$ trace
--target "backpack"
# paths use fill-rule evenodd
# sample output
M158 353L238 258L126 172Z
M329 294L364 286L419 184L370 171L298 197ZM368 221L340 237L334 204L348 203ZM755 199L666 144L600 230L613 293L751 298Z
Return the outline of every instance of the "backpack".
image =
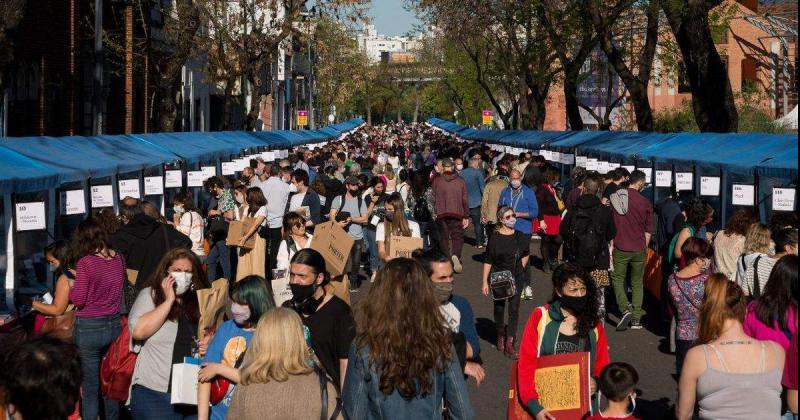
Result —
M577 208L573 211L572 221L567 237L568 244L575 262L581 266L589 268L597 267L606 244L602 234L595 224L594 217L599 207L589 210Z
M101 362L100 371L100 382L102 394L109 399L117 401L127 401L137 356L138 355L130 350L131 337L126 316L120 316L121 330L119 335L116 340L112 343L106 355Z
M419 222L428 222L432 220L432 215L428 207L427 201L423 195L416 199L412 211L415 220Z

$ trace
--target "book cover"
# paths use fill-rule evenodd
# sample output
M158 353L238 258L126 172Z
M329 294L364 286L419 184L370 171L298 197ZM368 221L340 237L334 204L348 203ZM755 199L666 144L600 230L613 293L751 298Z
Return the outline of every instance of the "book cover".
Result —
M539 402L554 416L559 420L581 420L590 410L590 391L589 352L578 352L540 357L535 380L536 388L539 395ZM519 398L518 389L518 381L527 380L533 380L533 378L518 378L518 361L512 367L509 384L508 420L526 420L534 418L526 411L524 404Z

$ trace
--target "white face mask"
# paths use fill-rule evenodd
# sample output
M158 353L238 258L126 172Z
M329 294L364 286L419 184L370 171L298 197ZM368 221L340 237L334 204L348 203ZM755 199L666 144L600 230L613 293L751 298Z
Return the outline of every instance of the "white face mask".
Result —
M512 188L519 188L521 185L521 181L516 179L510 181L510 186L511 184Z
M457 164L456 167L457 170L460 171L464 169L464 165L462 164Z
M168 273L175 279L175 291L176 295L181 295L187 292L191 288L192 282L192 273L188 272L172 272Z
M233 302L231 308L232 317L237 325L241 326L247 323L251 316L251 311L247 305L241 305L237 303Z
M181 214L184 213L185 210L184 210L183 206L177 206L177 205L173 207L173 211L177 214Z
M292 183L290 184L289 185L289 189L290 193L294 193L298 192L298 189L296 184Z

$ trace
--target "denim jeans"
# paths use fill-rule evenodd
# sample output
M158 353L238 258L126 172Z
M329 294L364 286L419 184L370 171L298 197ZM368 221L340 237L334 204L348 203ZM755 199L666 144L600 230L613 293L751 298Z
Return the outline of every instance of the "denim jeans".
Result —
M139 385L134 385L131 391L131 400L130 404L131 416L133 420L188 420L197 418L197 407L185 405L172 405L170 402L171 394L159 392Z
M470 209L470 216L471 220L474 230L475 234L476 246L484 246L486 242L485 228L481 221L481 206Z
M208 268L208 277L209 281L213 281L221 277L217 275L217 262L222 266L222 278L231 279L232 270L231 266L230 251L225 240L212 242L209 254L206 259L206 263Z
M612 273L612 283L618 308L620 313L624 313L630 304L633 308L632 315L632 320L641 320L644 313L642 308L643 298L643 279L646 251L634 252L629 252L613 249L613 262L614 270ZM625 284L626 276L630 269L631 276L632 299L628 300Z
M100 390L100 368L101 362L109 347L119 336L121 327L119 315L90 318L76 317L73 335L73 341L78 348L81 359L82 381L82 392L81 417L85 419L94 419L98 417L101 397ZM105 414L107 419L118 419L119 404L117 401L105 400Z
M378 254L378 250L376 240L376 231L366 228L363 231L364 237L363 239L367 250L369 265L371 273L377 272L380 266L380 259Z

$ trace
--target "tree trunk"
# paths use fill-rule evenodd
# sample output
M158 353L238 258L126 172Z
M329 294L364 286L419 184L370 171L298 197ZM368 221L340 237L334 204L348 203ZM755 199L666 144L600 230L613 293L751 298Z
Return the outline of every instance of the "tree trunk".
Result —
M704 132L735 132L738 128L738 116L732 90L725 66L720 57L712 38L708 20L709 6L706 1L695 1L689 0L665 5L664 10L680 50L692 92L692 102L695 119L700 130Z
M563 84L563 91L565 98L565 109L570 131L571 130L580 131L584 129L584 125L580 110L580 102L577 93L578 84L577 82L578 74L573 74L571 72L565 75Z
M420 98L418 85L415 85L414 90L414 95L415 105L413 115L413 123L417 123L418 119L421 99Z
M156 95L158 99L157 111L158 119L158 130L161 132L174 132L177 115L177 104L175 100L175 89L168 79L169 78L161 77L156 86Z

